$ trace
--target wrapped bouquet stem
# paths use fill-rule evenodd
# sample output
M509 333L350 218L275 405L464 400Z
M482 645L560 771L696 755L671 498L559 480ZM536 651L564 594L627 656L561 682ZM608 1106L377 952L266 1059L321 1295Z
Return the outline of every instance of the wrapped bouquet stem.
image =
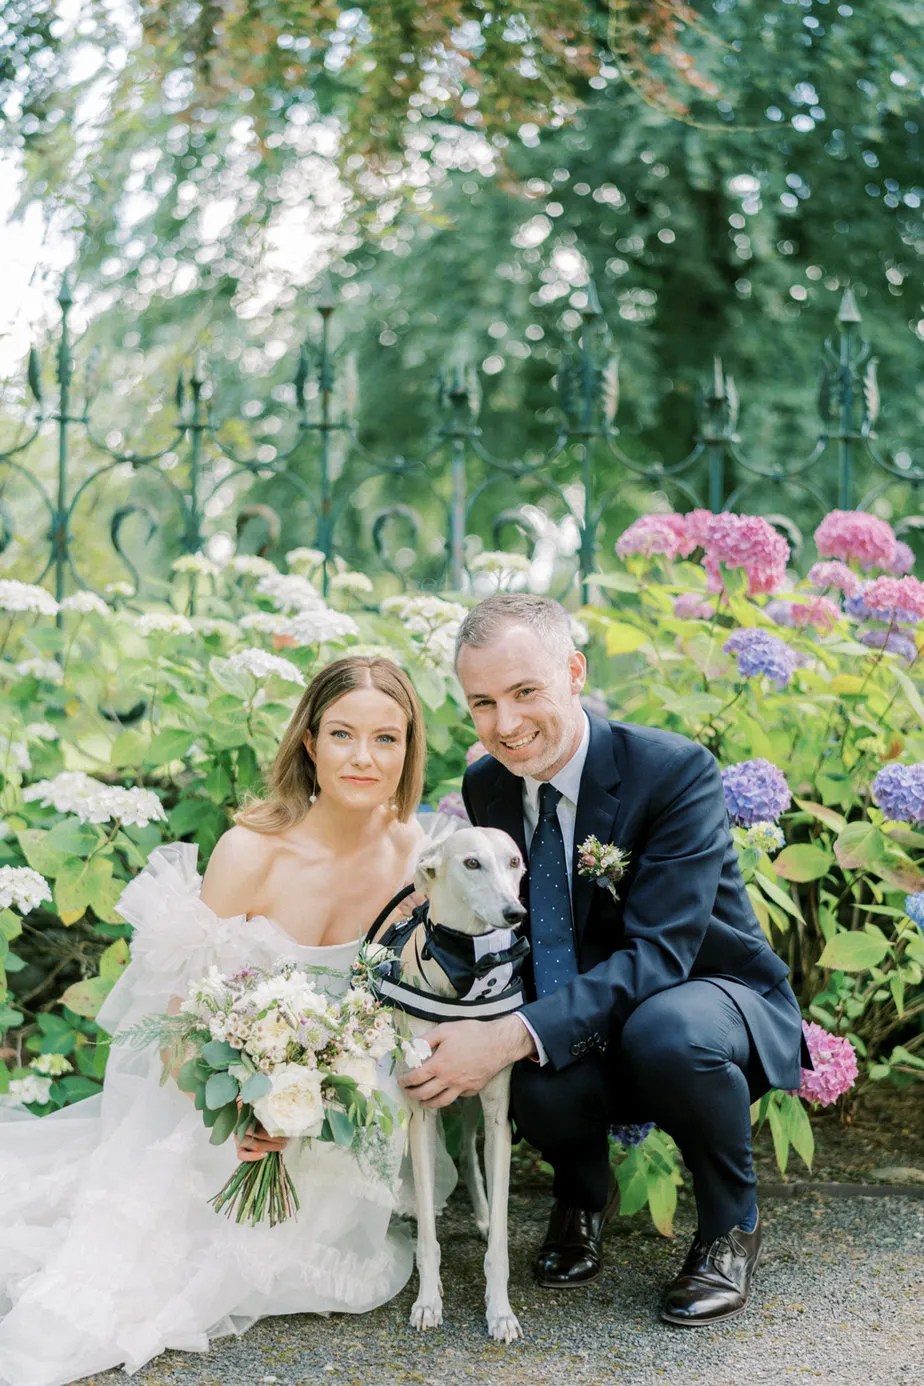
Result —
M362 1158L374 1158L376 1142L392 1134L399 1114L375 1081L379 1063L400 1050L390 1011L380 1005L365 984L361 965L352 989L341 997L329 998L316 985L317 970L286 962L270 972L247 968L228 976L215 968L193 984L178 1013L155 1015L118 1038L138 1044L159 1043L164 1054L164 1080L175 1073L178 1088L191 1095L214 1144L221 1144L235 1134L240 1139L258 1122L271 1137L335 1142ZM300 1203L281 1151L269 1151L261 1160L241 1162L221 1190L210 1201L215 1209L240 1223L276 1225L296 1215Z

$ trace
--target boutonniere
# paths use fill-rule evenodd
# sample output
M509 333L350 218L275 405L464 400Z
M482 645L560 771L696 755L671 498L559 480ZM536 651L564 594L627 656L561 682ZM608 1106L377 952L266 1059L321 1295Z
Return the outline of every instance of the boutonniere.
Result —
M629 853L613 844L603 844L594 835L587 837L578 849L578 870L579 874L594 881L597 885L608 890L615 900L617 896L616 885L623 877L628 865Z

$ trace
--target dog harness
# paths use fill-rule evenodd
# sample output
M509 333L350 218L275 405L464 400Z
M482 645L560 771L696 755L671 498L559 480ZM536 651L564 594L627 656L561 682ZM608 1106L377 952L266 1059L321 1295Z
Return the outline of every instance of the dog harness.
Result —
M379 1000L419 1018L439 1022L469 1018L487 1020L518 1010L526 1001L521 975L523 963L529 952L529 942L513 929L499 929L475 936L430 921L428 901L417 907L408 919L395 922L377 940L374 935L395 906L415 891L410 884L385 907L366 935L365 943L376 943L392 956L382 960L369 984ZM418 965L432 958L444 972L458 995L448 998L402 981L400 953L418 928L423 936L422 946L418 938L414 943Z

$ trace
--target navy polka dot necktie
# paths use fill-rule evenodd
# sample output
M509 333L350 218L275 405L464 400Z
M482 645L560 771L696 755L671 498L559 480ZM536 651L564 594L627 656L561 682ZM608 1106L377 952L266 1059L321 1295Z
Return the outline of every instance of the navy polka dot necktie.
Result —
M529 851L529 878L530 924L534 974L537 996L547 995L578 974L572 924L571 901L563 835L557 814L557 806L562 794L551 783L545 782L539 787L539 815Z

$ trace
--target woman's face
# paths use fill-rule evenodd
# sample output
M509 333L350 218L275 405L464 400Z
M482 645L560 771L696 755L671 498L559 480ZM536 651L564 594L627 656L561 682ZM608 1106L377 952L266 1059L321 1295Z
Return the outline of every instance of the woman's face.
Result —
M394 801L403 771L407 745L408 720L396 702L378 688L365 687L352 690L327 707L322 715L316 738L306 736L305 747L315 763L319 793L346 808L368 810Z

